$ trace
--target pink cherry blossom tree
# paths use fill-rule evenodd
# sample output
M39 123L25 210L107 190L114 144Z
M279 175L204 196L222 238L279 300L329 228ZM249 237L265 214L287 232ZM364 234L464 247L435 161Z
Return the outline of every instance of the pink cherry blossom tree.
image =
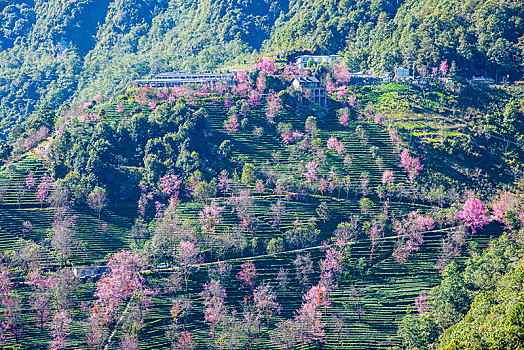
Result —
M36 195L37 200L41 203L41 206L48 196L49 195L49 191L52 189L53 185L53 181L51 177L46 173L45 173L42 178L40 183L37 188Z
M423 232L434 228L434 220L429 216L424 216L415 211L411 211L408 216L400 221L395 221L393 225L393 230L398 236L397 242L393 254L394 257L397 262L405 263L412 252L418 251L424 240L423 237Z
M26 187L28 190L32 189L35 185L36 184L36 180L34 178L33 172L30 172L28 176L26 178Z
M345 152L345 146L341 143L343 142L339 141L336 137L330 137L327 141L327 148L336 150L338 154L341 154Z
M394 182L394 176L393 172L389 170L385 170L383 173L381 181L384 186L389 186L393 184Z
M333 76L334 79L339 83L346 83L350 81L350 76L349 71L345 63L343 62L342 62L335 65L334 66L332 70Z
M15 333L16 327L14 320L15 312L14 308L15 304L13 282L10 277L10 271L6 265L0 265L0 305L4 311L0 316L0 341L4 344L8 344L9 338L13 337Z
M404 149L400 155L401 161L399 167L403 168L407 172L408 176L408 183L413 183L416 177L423 168L420 162L418 157L411 157L407 149Z
M226 193L230 191L232 187L233 180L229 178L229 173L225 170L224 170L219 174L218 179L217 188L224 193Z
M22 232L24 237L26 237L26 235L32 231L33 227L31 221L24 221L22 224Z
M181 241L176 251L176 255L175 257L180 271L184 277L186 290L187 291L188 277L195 266L194 266L202 261L202 259L197 248L195 247L194 243L187 241Z
M247 288L251 290L255 287L257 276L258 278L258 273L254 264L250 261L249 261L242 264L241 265L241 271L239 271L236 277L241 283L244 288Z
M314 161L310 161L306 163L305 168L306 166L306 171L303 175L306 179L306 183L314 183L318 178L317 176L319 164Z
M349 107L354 108L357 106L357 99L356 95L353 94L349 96L348 99L347 103Z
M37 319L36 324L40 329L42 331L44 324L48 321L51 314L51 302L50 297L48 291L49 279L42 276L41 271L39 270L35 270L30 273L26 282L32 288L33 292L31 294L29 299L31 308L35 313Z
M320 276L320 285L324 286L328 290L334 289L334 283L336 278L338 274L342 272L342 267L339 253L337 249L332 247L326 250L326 257L322 262L320 268L321 273Z
M224 127L228 132L233 133L237 132L240 125L240 124L236 115L237 114L233 114L229 116L229 117L224 123Z
M274 315L279 314L282 309L277 301L277 297L270 285L266 284L262 284L255 289L253 295L254 305L257 312L257 318L260 319L265 318L267 327L269 327L270 318Z
M336 147L335 148L336 152L337 150L337 154L344 154L346 152L346 148L342 142L343 141L339 141Z
M264 193L265 187L262 181L260 180L259 179L254 187L255 190L260 194Z
M429 297L428 295L424 293L420 293L415 299L415 306L418 312L418 314L423 314L429 311Z
M281 136L284 144L288 144L292 142L293 140L293 134L292 130L288 129L289 130L284 131Z
M116 107L116 111L119 113L123 113L124 111L124 104L123 102L119 102Z
M491 220L488 214L485 206L479 199L475 198L469 198L465 203L461 211L457 213L457 218L463 220L466 226L470 227L473 233L476 233L476 230L481 228L488 224Z
M348 126L349 124L349 113L346 107L338 111L338 117L339 121L342 126Z
M264 74L259 74L257 78L256 85L256 91L263 94L266 88L266 75Z
M261 102L259 92L255 90L252 90L250 93L248 101L249 105L253 108L255 108L259 106Z
M439 69L444 76L448 73L449 69L449 64L448 66L447 60L442 60L439 66Z
M268 57L264 56L258 62L254 67L255 68L266 74L273 74L276 72L275 63L273 60Z
M148 298L154 293L151 289L145 285L143 276L139 272L144 268L145 263L140 255L126 251L122 251L113 255L109 260L107 264L108 272L104 278L100 279L97 283L97 289L94 295L96 299L89 321L91 325L90 334L90 338L94 341L103 341L103 335L108 333L100 325L106 325L110 324L117 319L119 314L122 309L120 306L124 300L129 300L129 304L128 308L132 310L138 307L141 311L140 315L143 315L148 310L146 306Z
M204 284L204 290L199 294L204 300L204 313L205 321L211 324L211 334L214 342L216 338L216 329L219 324L226 319L228 315L228 311L225 303L225 299L227 295L225 289L221 285L219 281L213 279L208 283Z
M273 93L271 93L268 97L267 99L266 116L267 119L269 124L274 124L276 116L281 112L283 108L281 99L280 98L277 94Z
M50 350L61 350L67 348L68 334L69 336L70 326L73 321L66 310L61 310L53 316L50 324L52 339L49 344Z
M202 232L208 235L214 233L215 233L216 228L222 221L222 213L225 208L217 205L216 201L212 201L210 205L204 205L204 208L199 213L199 219L201 226Z
M322 313L321 310L322 307L327 307L331 304L328 298L326 287L317 285L312 287L303 297L304 302L302 304L295 317L299 330L299 339L303 346L314 341L317 341L324 342L325 330L324 332L325 323L321 322Z
M178 350L193 350L197 349L197 344L190 332L184 331L182 331L178 336L173 343L172 348Z
M171 174L167 174L162 177L159 180L158 186L161 194L169 197L174 195L180 190L182 182L182 178L177 175Z

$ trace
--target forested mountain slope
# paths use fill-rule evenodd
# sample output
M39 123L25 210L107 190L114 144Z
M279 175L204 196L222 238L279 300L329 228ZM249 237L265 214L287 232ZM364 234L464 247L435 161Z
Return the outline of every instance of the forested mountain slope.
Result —
M4 129L26 118L39 106L46 105L56 108L72 98L88 101L100 92L107 97L123 91L133 79L164 71L207 71L251 61L251 54L255 51L311 50L320 53L343 53L352 69L375 68L382 71L391 71L395 65L414 66L423 76L445 59L452 67L453 73L469 77L473 74L519 79L522 75L523 39L523 6L521 2L507 0L487 1L430 0L394 1L281 1L135 0L30 1L0 1L0 16L2 24L0 32L0 118Z

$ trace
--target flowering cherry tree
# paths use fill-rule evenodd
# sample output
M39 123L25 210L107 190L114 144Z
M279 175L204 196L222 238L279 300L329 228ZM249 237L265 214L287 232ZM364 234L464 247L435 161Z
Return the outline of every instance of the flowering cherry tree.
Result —
M339 141L338 141L336 137L330 137L327 141L327 148L330 149L335 149L337 146Z
M32 221L24 221L22 224L22 232L24 237L33 230L33 226L31 222Z
M338 111L339 118L338 116L339 121L342 126L348 126L349 124L349 114L347 108L344 108Z
M264 74L259 74L257 78L256 85L256 91L260 93L262 93L265 91L266 87L266 75Z
M334 79L339 83L346 83L350 81L350 74L348 69L345 63L343 62L342 62L335 65L332 70L333 76Z
M51 306L50 297L48 291L48 287L50 283L49 278L46 278L42 275L40 270L35 270L30 273L26 282L32 288L33 292L30 296L30 302L31 308L35 313L37 318L36 325L42 330L45 323L49 318L51 314Z
M202 232L207 234L211 234L215 232L216 226L222 222L222 213L225 208L218 206L216 202L212 201L210 205L205 205L203 209L199 213L199 220L201 225Z
M428 295L424 293L420 293L415 299L415 306L417 310L418 314L423 314L429 311L429 299Z
M293 140L293 134L292 130L288 129L289 130L284 131L281 136L284 144L288 144L292 142Z
M258 62L253 68L255 68L266 74L272 74L276 73L275 62L268 57L264 56Z
M348 94L348 89L346 85L339 86L336 92L336 95L337 99L344 101L346 98Z
M305 168L306 166L306 171L303 175L306 179L306 183L313 183L318 179L317 175L319 164L314 161L310 161L306 163Z
M89 337L93 341L103 341L104 330L104 326L113 322L118 316L121 304L124 300L128 299L132 310L134 302L141 305L142 314L147 311L147 302L145 302L154 292L144 284L144 279L140 273L145 265L144 260L137 254L126 251L122 251L113 255L109 260L107 264L108 272L106 276L97 282L97 289L94 295L97 299L93 308L93 312L90 317L91 333Z
M267 97L266 117L269 123L270 124L271 124L275 123L274 119L282 110L282 102L280 98L277 94L273 93L272 93Z
M348 97L348 103L347 101L348 106L352 107L350 108L355 108L357 105L357 99L356 95L353 94Z
M186 291L187 289L188 277L192 270L193 265L197 264L201 262L201 257L198 250L192 242L186 241L181 241L176 251L176 258L180 271L184 276Z
M123 113L124 111L124 104L123 102L119 102L116 107L116 111L119 113Z
M389 170L385 170L383 173L381 181L384 186L389 186L393 184L394 182L394 176L393 172Z
M322 262L320 268L321 273L320 278L320 284L326 287L328 290L332 288L334 281L336 277L342 270L342 266L340 260L340 256L338 250L335 248L328 248L326 251L326 257Z
M270 285L266 284L262 284L255 289L253 297L255 308L257 312L257 318L266 318L266 324L269 328L269 319L274 315L280 313L281 309L280 305L277 301L277 297Z
M424 216L415 211L409 213L407 218L402 219L402 221L395 221L393 225L393 231L399 236L393 254L395 260L402 263L406 262L412 252L418 251L424 240L423 237L423 232L433 229L434 225L434 220L429 216Z
M26 187L28 190L32 189L35 185L36 184L36 180L34 178L33 172L30 172L26 178Z
M440 62L439 68L440 72L445 76L448 72L449 70L449 66L446 59Z
M224 127L228 132L232 133L237 132L240 125L240 124L236 115L234 114L232 114L224 123Z
M236 277L241 282L242 286L246 288L253 289L256 283L256 280L258 276L258 273L254 264L250 261L249 261L242 264L241 265L241 271L239 271Z
M470 227L473 233L475 233L477 229L480 229L486 225L491 221L485 206L479 199L475 198L469 198L465 203L461 211L457 213L457 218L463 220L466 225Z
M66 349L67 345L68 336L71 324L73 320L69 315L67 311L61 310L53 316L50 324L52 339L49 344L50 350L59 350Z
M167 196L171 196L178 192L182 183L182 178L181 178L177 175L171 174L167 174L162 177L159 180L158 186L161 194Z
M7 266L3 265L0 265L0 305L4 311L0 316L0 339L3 344L7 344L9 338L13 336L15 331L15 325L13 321L14 311L14 307L15 301L13 293L13 283L10 277L10 272Z
M522 223L522 219L521 208L522 205L521 200L516 194L508 192L503 192L492 204L492 210L493 218L503 224L508 228L513 229L517 223Z
M52 189L53 185L53 181L51 177L46 173L43 176L41 181L37 188L36 195L37 200L42 204L46 199L49 194L49 191Z
M253 108L255 108L259 106L261 102L260 99L260 95L258 91L254 90L253 89L250 93L248 101L249 105Z
M218 189L224 193L226 193L230 191L232 187L233 179L232 181L229 177L228 171L224 170L219 174L218 178L218 182L217 185Z
M326 324L321 322L322 313L321 311L321 307L326 307L330 305L326 288L323 286L318 285L312 287L303 297L304 302L303 303L295 316L295 320L299 327L299 339L302 344L307 344L316 341L324 342L325 333L324 328Z
M204 300L204 313L205 321L211 323L211 333L214 341L216 337L216 327L229 315L225 303L225 299L227 295L225 289L221 285L219 281L213 279L208 283L204 284L204 290L199 294Z
M258 180L254 187L255 190L260 194L264 193L265 187L262 181L260 180Z
M401 159L399 167L403 168L407 172L408 176L408 183L413 183L416 177L423 168L420 162L418 157L411 157L407 149L404 149L400 155Z

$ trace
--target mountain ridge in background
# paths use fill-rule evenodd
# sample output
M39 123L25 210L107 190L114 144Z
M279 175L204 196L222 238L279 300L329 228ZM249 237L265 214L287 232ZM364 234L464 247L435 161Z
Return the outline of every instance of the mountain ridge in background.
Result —
M341 53L352 70L373 68L380 71L390 71L399 64L414 66L422 74L447 59L456 74L468 77L474 74L517 80L522 77L522 61L524 46L523 3L507 0L485 2L448 0L436 2L432 0L392 1L218 1L200 0L188 1L168 0L146 1L134 0L32 1L28 0L12 4L7 1L0 2L0 18L3 25L0 31L0 82L0 116L2 129L10 130L13 125L24 120L38 108L45 105L55 108L72 99L88 102L100 91L106 98L122 93L132 80L159 72L175 70L190 71L208 71L253 61L253 53L309 50L320 53Z

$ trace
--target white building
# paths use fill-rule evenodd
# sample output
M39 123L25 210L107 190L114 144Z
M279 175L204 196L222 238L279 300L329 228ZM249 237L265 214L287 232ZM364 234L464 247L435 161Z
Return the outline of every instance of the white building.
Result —
M77 267L73 268L73 273L75 277L81 278L92 277L102 275L106 273L108 268L105 266L90 266L88 267Z
M135 80L134 83L135 87L171 87L191 84L198 85L203 85L211 83L221 82L227 85L234 85L236 82L236 75L233 73L210 73L194 74L174 72L164 73L155 75L154 78L145 80Z
M410 74L410 69L406 68L398 67L399 68L395 68L395 79L400 80L404 80L408 78Z
M325 105L327 102L327 96L326 87L321 85L320 81L314 77L309 77L297 76L292 80L291 85L297 90L302 91L307 98L313 102Z
M324 63L328 64L339 60L339 56L337 55L302 55L297 58L296 62L298 69L302 69L306 68L309 61L311 61L314 63L319 64Z

